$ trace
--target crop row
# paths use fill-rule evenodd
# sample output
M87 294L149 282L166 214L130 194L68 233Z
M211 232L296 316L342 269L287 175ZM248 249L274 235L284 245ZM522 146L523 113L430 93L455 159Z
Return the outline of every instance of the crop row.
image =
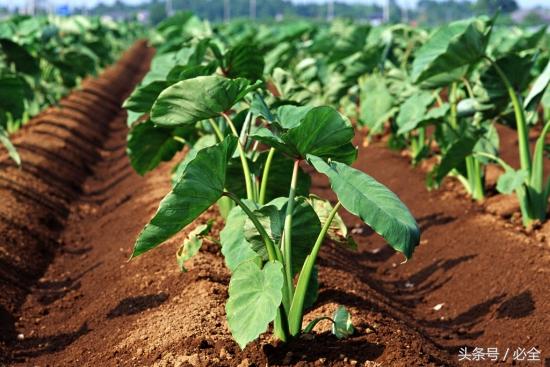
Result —
M133 254L133 258L158 246L190 224L212 205L217 205L226 223L219 240L210 236L211 222L198 225L187 237L176 256L183 272L187 260L197 253L204 241L220 243L226 264L232 273L226 310L230 331L242 348L255 339L273 322L275 336L286 342L313 329L320 318L302 328L303 312L315 302L318 288L316 259L325 237L353 248L354 244L337 212L341 206L362 220L408 258L419 242L420 230L412 215L395 194L371 177L351 167L357 156L353 125L347 117L368 128L369 134L389 133L391 146L410 149L413 164L436 155L438 163L428 176L428 187L438 186L448 174L458 178L476 200L484 198L483 165L495 160L505 168L497 189L518 194L525 226L545 219L550 185L543 182L544 139L550 125L545 124L533 152L529 151L528 129L534 127L549 110L547 86L550 79L549 50L539 47L547 37L545 28L532 31L496 28L494 18L483 17L448 24L430 33L403 25L381 28L336 21L329 26L300 22L263 26L242 21L215 27L188 13L181 13L161 23L150 37L157 50L151 69L123 106L129 111L128 151L133 168L142 175L171 159L186 145L191 149L173 169L173 190L163 199L157 212L138 237ZM522 168L517 171L498 157L498 136L494 123L506 123L517 128ZM303 169L305 165L328 177L337 199L336 205L309 193L311 178ZM341 307L331 318L334 334L340 338L354 333L348 312Z
M19 16L0 21L0 141L9 151L14 160L20 164L19 156L9 140L8 134L17 130L31 117L46 107L54 104L78 84L83 77L95 74L102 68L112 63L121 51L125 50L136 37L140 30L135 24L117 24L98 19L76 16L67 18L51 17L36 17Z

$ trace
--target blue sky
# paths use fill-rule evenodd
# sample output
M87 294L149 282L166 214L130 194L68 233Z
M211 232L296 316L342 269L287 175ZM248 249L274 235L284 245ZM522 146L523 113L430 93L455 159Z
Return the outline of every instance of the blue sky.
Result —
M116 0L42 0L50 3L59 4L68 4L74 6L81 6L83 5L92 6L100 2L107 3L112 3ZM550 8L550 0L516 0L521 8L530 8L539 5L543 5ZM10 6L8 7L20 6L24 4L26 0L0 0L0 6ZM354 3L377 3L382 4L384 0L339 0ZM411 6L415 4L417 0L396 0L400 5ZM321 3L326 2L326 0L293 0L293 2L298 3L316 2ZM138 3L143 2L143 0L122 0L129 3Z

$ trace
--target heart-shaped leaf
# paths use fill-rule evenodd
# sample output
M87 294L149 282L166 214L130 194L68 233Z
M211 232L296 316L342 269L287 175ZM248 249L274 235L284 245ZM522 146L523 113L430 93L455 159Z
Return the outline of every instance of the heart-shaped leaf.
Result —
M415 83L423 83L432 86L441 86L446 85L463 77L471 66L481 60L484 55L492 29L493 19L483 18L456 21L441 27L434 32L427 41L415 54L411 75Z
M8 39L0 39L0 48L1 52L5 59L5 61L8 65L12 64L15 66L15 70L22 73L32 75L36 75L40 73L39 61L33 56L22 46Z
M283 140L295 147L303 158L308 154L331 158L331 153L340 147L351 142L354 136L354 130L350 122L346 119L332 107L323 106L311 109L304 117L302 123L294 128L289 129Z
M268 326L276 317L278 308L282 300L282 288L284 283L283 268L281 262L267 262L262 270L255 261L248 261L240 264L233 273L229 285L229 298L226 305L226 311L229 328L234 338L242 349L250 342L254 340L262 333L266 331Z
M124 102L122 107L126 109L131 111L144 113L149 112L155 101L159 95L169 84L164 81L153 81L151 83L137 87L132 93Z
M480 134L470 133L465 133L465 134L452 143L445 152L440 162L429 175L430 185L438 186L451 170L457 168L464 163L465 158L471 155L476 145L480 138Z
M194 159L189 163L169 194L161 201L158 211L141 232L135 244L132 257L137 256L161 244L189 224L218 200L222 196L225 185L227 161L231 158L237 144L236 137L228 136L224 141L213 146L200 150Z
M225 263L230 270L233 271L243 262L251 260L258 257L258 254L252 249L252 245L248 242L245 236L245 231L244 227L248 217L244 211L239 206L235 206L230 212L226 220L225 228L220 233L220 241L222 245L222 253L224 256ZM246 200L242 201L250 208L254 208L255 206L253 202Z
M361 101L360 106L360 122L376 132L379 130L383 123L387 121L390 117L394 115L397 110L394 106L394 98L390 93L386 85L385 79L381 76L375 74L367 77L360 80Z
M137 125L129 132L128 137L127 153L130 159L131 165L138 174L143 175L157 167L160 162L172 159L175 154L183 148L183 144L173 138L178 135L173 129L160 127L155 126L149 119L147 121Z
M170 86L161 93L153 105L151 112L151 118L155 124L166 126L175 126L195 123L206 119L213 118L230 109L233 105L239 101L249 92L259 87L260 83L252 84L246 79L229 79L219 76L200 76L195 78L184 80Z
M254 131L250 136L281 151L295 159L305 158L307 154L313 154L325 158L330 158L336 160L343 159L347 162L356 158L355 148L351 144L354 134L354 130L350 122L341 115L332 107L323 106L312 108L303 115L304 109L290 109L282 116L291 116L300 121L298 125L286 123L289 125L296 125L282 131L271 131L265 128L260 128Z
M497 182L497 190L501 193L506 194L510 194L522 186L526 181L529 175L528 175L527 171L523 170L508 170L500 176Z
M398 134L402 134L410 131L416 128L425 118L428 110L434 102L435 98L432 93L423 90L422 92L415 94L410 97L402 104L398 116L397 114L396 122L399 127Z
M333 322L332 327L332 334L336 336L338 339L342 339L346 338L350 336L354 333L354 328L351 320L351 316L344 306L339 306L334 313L332 318Z
M343 207L351 213L357 216L379 234L395 249L403 253L409 259L420 240L420 230L414 218L408 209L392 191L368 175L354 168L338 162L326 162L322 159L310 154L307 159L317 171L326 175L329 179L332 187Z
M237 78L241 77L254 81L262 79L265 63L261 50L255 45L248 42L243 42L236 45L229 50L224 57L224 67L225 75L230 78Z
M542 97L542 96L550 83L550 60L546 66L543 72L539 76L533 85L528 95L525 100L524 105L525 109L534 109Z
M177 165L173 171L172 178L172 187L176 184L181 176L185 171L187 166L196 156L199 151L205 148L210 147L215 145L217 141L215 135L206 135L201 137L194 143L192 147L187 153L182 161Z

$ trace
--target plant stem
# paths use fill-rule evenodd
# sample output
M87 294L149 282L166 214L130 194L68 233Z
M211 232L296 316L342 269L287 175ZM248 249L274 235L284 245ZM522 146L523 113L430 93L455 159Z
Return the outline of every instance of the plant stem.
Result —
M453 83L452 83L449 97L450 107L451 116L450 117L450 124L452 128L456 131L458 128L457 107L457 83L455 82Z
M275 148L270 148L264 167L262 175L262 179L261 184L259 196L259 204L263 205L264 203L265 205L266 192L272 160L275 152Z
M235 136L239 139L238 144L238 148L244 176L246 188L247 195L247 199L255 201L254 191L253 191L251 175L250 170L244 148L242 144L238 133L231 119L223 112L222 115L226 121L232 132L234 136Z
M296 188L299 169L299 160L295 160L294 163L286 212L284 226L284 230L282 238L283 248L283 254L285 269L285 273L287 281L287 291L289 299L292 300L294 291L293 282L292 255L292 221L294 206Z
M268 259L271 261L278 261L282 263L283 259L279 249L275 245L255 215L235 194L228 192L224 192L223 196L227 197L235 201L247 215L251 220L262 238L267 249L268 255ZM280 339L284 342L288 341L291 337L289 330L287 313L288 314L290 307L291 298L288 298L287 292L283 292L283 303L279 306L276 319L274 323L275 333L279 339ZM288 289L286 277L284 286L283 284L284 289Z
M295 336L300 332L303 319L303 312L305 296L308 288L315 262L321 246L333 220L341 204L339 201L333 208L329 214L318 236L310 254L307 257L301 269L296 288L296 291L293 298L289 314L289 326L291 335Z
M224 192L222 195L230 198L235 201L247 215L249 217L262 238L267 249L268 257L270 261L280 260L275 249L275 245L253 212L248 208L246 204L239 199L235 194L228 192Z
M211 126L220 142L224 140L224 137L215 120L211 119L209 119L210 126Z
M414 135L411 140L412 158L412 163L416 166L419 162L420 155L423 151L426 145L425 140L425 127L421 127L419 128L418 129L418 134L415 138Z
M482 177L481 172L480 162L473 156L466 157L466 165L468 182L469 188L469 192L475 200L479 201L484 199L484 189Z
M528 172L529 176L531 175L531 159L529 147L528 130L523 108L520 102L520 98L514 89L508 78L498 64L494 60L487 56L485 57L492 65L494 67L505 86L510 97L514 110L518 135L519 150L520 158L521 168Z
M469 81L464 76L462 79L463 83L466 88L467 91L470 98L475 98L475 97L472 86L471 85Z
M304 334L310 333L319 322L325 320L331 321L334 325L335 324L334 320L330 317L326 316L322 316L322 317L317 318L310 322L303 331Z
M183 144L186 144L186 141L182 138L178 136L173 136L173 138L174 140Z

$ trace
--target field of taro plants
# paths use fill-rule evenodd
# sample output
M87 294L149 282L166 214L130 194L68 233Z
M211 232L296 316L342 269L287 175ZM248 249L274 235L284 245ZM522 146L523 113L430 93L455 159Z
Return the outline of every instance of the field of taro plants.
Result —
M498 16L460 20L429 30L402 24L375 27L338 19L328 24L296 20L269 24L240 20L216 25L183 11L151 28L84 17L15 17L0 22L0 366L439 366L550 366L550 177L550 35L546 27L526 29L499 25Z

